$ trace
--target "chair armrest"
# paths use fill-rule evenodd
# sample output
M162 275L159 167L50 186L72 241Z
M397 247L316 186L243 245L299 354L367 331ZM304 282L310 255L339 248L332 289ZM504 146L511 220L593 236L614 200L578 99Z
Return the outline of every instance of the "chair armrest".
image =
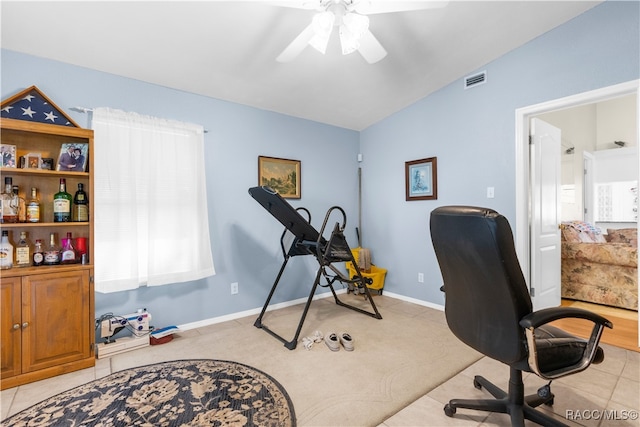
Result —
M590 311L574 307L551 307L533 312L521 319L520 324L523 328L535 328L556 320L567 318L579 318L589 320L597 324L605 326L609 328L613 327L612 323L607 319Z
M607 319L589 311L573 307L551 307L553 308L542 309L529 314L522 319L519 323L524 328L528 347L528 363L530 368L540 377L550 380L581 371L585 369L592 363L597 352L599 343L604 327L613 328L612 323ZM535 328L556 320L564 319L566 318L574 318L585 319L593 322L594 324L590 337L585 348L581 359L573 365L559 370L548 372L542 372L538 364L538 360L535 333Z

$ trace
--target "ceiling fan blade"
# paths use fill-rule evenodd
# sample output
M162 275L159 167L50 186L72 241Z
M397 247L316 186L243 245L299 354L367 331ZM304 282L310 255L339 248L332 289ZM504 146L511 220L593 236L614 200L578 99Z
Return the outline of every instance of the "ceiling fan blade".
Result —
M313 24L309 24L288 46L284 49L276 59L276 61L283 63L289 62L296 58L306 47L313 36L314 35Z
M273 6L301 9L310 10L323 10L321 0L270 0L266 3Z
M372 64L377 62L384 58L388 54L384 48L375 37L370 30L366 30L362 35L360 41L360 46L358 50L363 57L368 63Z
M448 5L449 1L447 0L366 0L362 0L355 4L355 11L362 14L376 14L409 11L442 8Z

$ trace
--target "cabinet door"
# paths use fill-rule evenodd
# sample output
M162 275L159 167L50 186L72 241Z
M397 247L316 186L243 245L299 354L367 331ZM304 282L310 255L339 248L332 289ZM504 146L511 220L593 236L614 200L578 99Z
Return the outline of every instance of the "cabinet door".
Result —
M92 324L89 312L90 306L90 291L89 272L85 270L34 275L24 277L22 292L22 322L28 324L23 330L23 372L41 369L90 357L90 341Z
M1 328L0 333L1 344L0 349L0 362L1 366L0 375L4 379L21 373L21 336L22 332L21 309L21 277L3 277L0 286L0 300L1 304L0 319Z

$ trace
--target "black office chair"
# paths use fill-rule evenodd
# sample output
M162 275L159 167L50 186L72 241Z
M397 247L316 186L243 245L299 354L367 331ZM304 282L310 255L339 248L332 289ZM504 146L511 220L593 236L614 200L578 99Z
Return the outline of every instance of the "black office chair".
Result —
M510 414L512 426L523 426L525 418L546 426L561 426L566 425L534 408L543 404L552 405L554 397L550 390L551 380L584 370L592 363L600 363L604 358L604 352L598 345L604 326L612 328L612 324L606 319L588 311L571 307L556 307L533 311L530 296L516 255L511 228L505 217L490 209L461 206L447 206L432 210L430 221L431 237L444 282L446 320L452 332L464 343L485 355L508 365L511 369L508 394L481 376L475 376L473 384L478 389L485 387L496 399L478 400L452 399L444 408L446 415L452 417L458 408L462 408ZM594 323L589 340L581 339L553 326L542 326L560 318L575 318L588 319ZM522 371L531 372L550 381L535 394L524 397Z

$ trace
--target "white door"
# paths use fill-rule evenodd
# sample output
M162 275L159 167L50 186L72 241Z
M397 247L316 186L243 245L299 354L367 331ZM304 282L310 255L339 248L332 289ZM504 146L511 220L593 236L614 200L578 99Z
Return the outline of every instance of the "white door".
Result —
M561 139L561 130L541 120L534 118L531 120L530 169L531 225L530 232L531 276L530 289L534 310L550 307L555 307L561 305L561 256L560 227Z
M594 200L594 177L593 179L594 171L593 169L594 165L594 155L585 151L583 155L584 174L583 175L583 203L584 221L595 225L594 216L595 207Z

